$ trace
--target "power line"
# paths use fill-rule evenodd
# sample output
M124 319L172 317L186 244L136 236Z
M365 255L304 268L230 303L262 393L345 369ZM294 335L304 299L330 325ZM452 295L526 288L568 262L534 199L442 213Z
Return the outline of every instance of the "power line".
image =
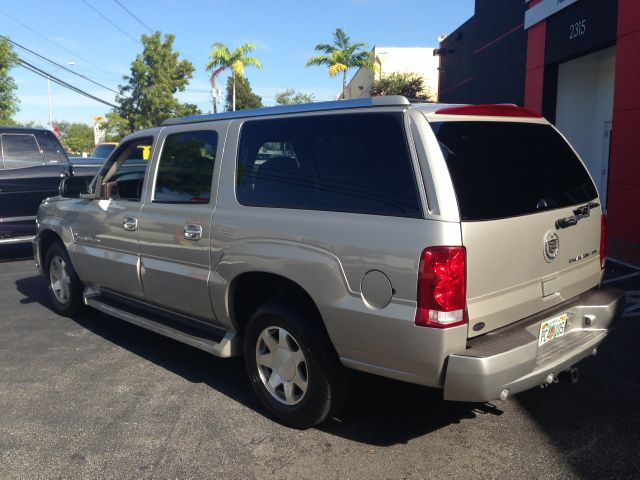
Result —
M89 65L105 73L114 78L117 78L117 76L111 72L101 67L82 57L76 53L68 49L59 43L43 35L22 22L6 12L0 9L0 13L1 13L11 19L15 22L36 35L42 38L48 42L55 45L66 52L83 61Z
M79 94L113 108L117 108L118 106L91 94L60 79L30 63L18 57L19 64L24 68L42 77L49 79L55 83Z
M136 43L143 44L140 40L134 37L106 16L104 15L94 7L85 0L81 0L83 3L106 21L123 33Z
M119 94L121 93L109 87L99 83L86 76L81 74L42 55L14 41L7 37L0 35L0 37L8 41L12 44L58 67L62 69L86 80L96 85L112 92L112 93Z
M116 4L117 4L135 20L147 30L148 32L153 33L153 29L152 29L146 24L137 16L118 0L114 0Z
M142 44L142 42L131 35L116 23L106 16L100 12L94 7L85 0L80 0L105 20L112 25L122 32L135 42ZM118 0L114 0L116 4L117 4L128 14L141 25L151 34L155 31L145 23L136 15ZM183 53L184 57L190 60L194 63L199 63L188 55ZM207 74L201 72L195 71L196 74L205 76L209 78ZM207 65L202 64L203 68Z

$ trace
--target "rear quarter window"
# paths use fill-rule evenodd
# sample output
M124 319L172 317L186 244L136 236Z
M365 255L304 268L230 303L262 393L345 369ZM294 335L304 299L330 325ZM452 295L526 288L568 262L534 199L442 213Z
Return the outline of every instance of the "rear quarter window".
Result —
M332 211L419 218L422 214L414 170L405 136L402 115L393 113L369 113L313 116L246 121L241 130L237 178L237 198L242 205Z
M589 202L597 197L597 191L585 168L567 142L550 125L514 122L453 121L449 122L434 122L430 124L436 135L449 170L456 194L462 220L489 220L517 216Z

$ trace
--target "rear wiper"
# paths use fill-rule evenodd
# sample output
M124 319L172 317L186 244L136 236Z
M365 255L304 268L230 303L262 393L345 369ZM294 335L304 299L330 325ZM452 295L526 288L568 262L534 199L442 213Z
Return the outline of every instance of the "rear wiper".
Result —
M580 219L585 218L590 216L590 210L599 206L600 204L596 202L591 202L586 205L577 208L573 210L574 215L572 216L559 219L555 222L556 229L563 229L572 226L576 225Z

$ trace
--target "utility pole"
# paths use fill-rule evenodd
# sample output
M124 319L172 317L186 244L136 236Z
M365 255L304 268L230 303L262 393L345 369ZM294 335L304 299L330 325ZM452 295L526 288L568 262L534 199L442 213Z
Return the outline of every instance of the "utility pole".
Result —
M51 78L48 74L47 76L48 96L49 118L49 127L51 131L53 131L52 118L52 112L51 89ZM74 61L70 61L66 64L70 66L72 66L76 65ZM51 75L52 75L63 68L65 67L60 67L50 74Z

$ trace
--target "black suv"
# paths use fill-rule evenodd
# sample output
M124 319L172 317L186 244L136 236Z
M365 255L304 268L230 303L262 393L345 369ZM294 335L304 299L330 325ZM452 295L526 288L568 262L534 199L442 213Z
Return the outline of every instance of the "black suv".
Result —
M72 174L68 158L61 144L51 131L43 129L8 127L0 127L0 244L13 243L30 240L34 236L36 229L35 221L38 208L44 198L57 195L61 179Z

